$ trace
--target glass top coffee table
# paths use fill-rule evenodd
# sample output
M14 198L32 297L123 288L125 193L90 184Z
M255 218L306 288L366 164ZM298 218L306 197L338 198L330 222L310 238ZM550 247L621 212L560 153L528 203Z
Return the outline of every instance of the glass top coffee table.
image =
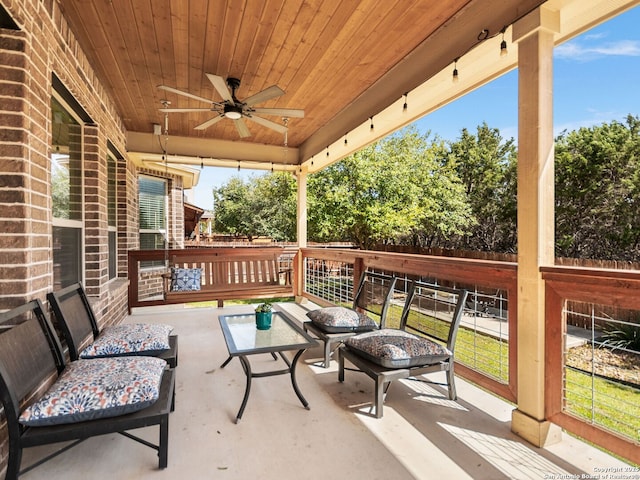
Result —
M300 391L296 382L295 371L298 360L302 354L307 348L317 345L317 341L311 337L286 313L282 311L273 311L271 328L267 330L257 330L254 313L226 315L219 316L219 321L222 329L229 354L229 358L221 365L222 369L235 357L240 358L246 377L246 386L243 401L236 417L236 424L241 418L249 397L252 378L256 378L286 374L290 374L293 389L304 407L308 409L308 403ZM276 361L278 354L288 368L256 373L252 373L248 357L252 355L270 353ZM282 353L288 351L297 351L291 361Z

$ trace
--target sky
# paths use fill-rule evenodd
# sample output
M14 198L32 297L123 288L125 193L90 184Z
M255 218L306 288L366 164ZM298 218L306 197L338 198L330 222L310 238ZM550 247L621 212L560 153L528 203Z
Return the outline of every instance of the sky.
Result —
M554 55L554 131L556 135L565 130L569 131L613 121L624 122L627 115L640 116L640 13L640 6L635 8L555 48ZM512 138L517 139L517 71L514 70L448 105L413 123L420 132L437 135L442 139L456 141L464 127L473 133L485 121L490 128L497 128L505 139ZM209 209L213 208L212 189L219 187L236 175L246 179L252 176L264 175L264 171L238 170L234 168L220 168L206 167L201 171L199 184L194 190L193 203L202 208Z

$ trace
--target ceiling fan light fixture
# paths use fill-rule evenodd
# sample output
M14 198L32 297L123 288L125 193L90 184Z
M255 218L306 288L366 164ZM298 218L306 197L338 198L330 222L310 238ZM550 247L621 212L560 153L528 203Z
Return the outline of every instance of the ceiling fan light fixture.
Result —
M233 120L237 120L241 118L242 116L242 108L236 105L225 105L224 108L224 115L225 117Z

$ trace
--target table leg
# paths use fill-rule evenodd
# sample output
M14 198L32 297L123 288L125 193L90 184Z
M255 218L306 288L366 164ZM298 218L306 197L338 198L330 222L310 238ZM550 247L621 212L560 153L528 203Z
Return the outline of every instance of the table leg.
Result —
M223 363L220 367L220 368L224 368L232 359L234 357L230 356L223 362Z
M308 403L302 394L297 384L295 375L295 371L298 360L302 354L306 350L304 349L298 351L294 357L290 367L290 372L293 389L301 402L306 409L309 410Z
M245 356L239 356L242 365L245 372L246 378L246 386L244 395L242 403L240 408L236 417L236 424L240 421L248 400L250 392L252 374L250 364L248 360Z

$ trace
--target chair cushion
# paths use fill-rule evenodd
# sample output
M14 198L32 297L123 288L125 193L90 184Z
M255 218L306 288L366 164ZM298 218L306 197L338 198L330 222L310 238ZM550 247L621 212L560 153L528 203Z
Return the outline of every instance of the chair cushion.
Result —
M326 307L308 312L307 315L315 325L325 332L330 333L364 332L373 330L378 328L377 323L365 314L345 307Z
M428 339L397 329L384 329L360 334L345 340L345 344L350 350L354 351L365 358L381 366L388 368L404 368L438 363L450 358L451 352L445 347Z
M19 419L20 423L30 426L41 426L80 422L122 415L143 409L152 404L158 399L161 379L167 363L163 360L153 357L122 357L87 360L80 360L70 363L59 378L40 399L23 411Z
M199 291L201 288L201 278L202 270L199 268L183 268L171 267L171 282L170 291Z
M124 324L105 328L94 342L88 346L79 354L80 358L90 358L135 355L155 356L169 349L169 335L173 329L172 325L137 323L135 324Z

